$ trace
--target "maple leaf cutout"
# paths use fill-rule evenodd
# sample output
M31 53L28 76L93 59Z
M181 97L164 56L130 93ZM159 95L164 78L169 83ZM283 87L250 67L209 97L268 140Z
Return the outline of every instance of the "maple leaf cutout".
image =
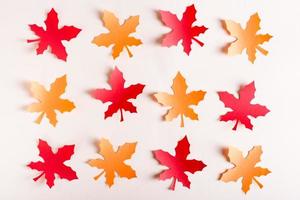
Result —
M233 147L229 147L227 156L228 156L230 162L235 165L235 167L231 169L226 170L225 172L221 174L220 180L224 181L225 182L235 181L235 183L238 179L242 178L242 190L246 193L248 192L252 183L252 179L261 189L263 186L255 177L265 176L270 173L269 169L260 167L257 167L256 164L261 161L260 159L262 152L261 146L254 146L251 151L250 150L246 158L244 158L242 152L237 149Z
M236 39L235 41L231 43L228 49L228 55L234 55L241 54L244 49L246 49L246 52L248 56L248 60L253 63L255 63L254 62L256 58L256 49L264 55L268 55L268 51L259 46L265 42L268 42L272 37L271 35L267 34L257 34L257 33L260 29L260 20L259 16L256 12L255 14L251 16L249 20L245 29L242 29L240 24L230 20L225 20L225 23L227 31L229 32L231 36L235 37Z
M115 112L116 113L119 109L121 116L120 122L124 120L123 114L123 110L128 111L132 113L137 113L136 107L128 100L132 99L136 99L139 94L143 92L145 85L141 84L130 85L129 87L124 87L125 81L122 73L116 66L110 76L109 83L111 87L111 90L103 89L97 89L92 92L92 96L96 99L100 100L104 103L108 102L112 102L111 103L105 113L105 119L112 116Z
M78 178L75 171L73 171L71 167L65 165L64 162L68 160L70 160L71 157L74 153L74 149L75 145L66 145L58 149L59 150L55 153L54 154L51 148L46 141L44 141L40 139L38 145L39 153L40 151L39 156L45 161L43 162L39 161L35 162L32 162L26 165L32 169L43 172L40 175L33 179L35 182L43 176L45 176L46 182L50 189L54 185L55 175L56 173L61 179L65 179L71 181Z
M251 130L252 130L253 126L250 119L248 115L253 117L256 118L260 116L265 116L270 110L265 106L263 106L259 104L251 104L251 102L254 98L255 90L255 85L254 81L249 84L243 87L239 90L239 98L234 97L233 95L227 92L218 92L219 97L222 102L224 103L225 107L232 109L232 111L228 112L220 117L220 121L236 121L235 126L234 124L233 130L236 130L239 122L245 125L245 127Z
M181 119L181 127L184 127L184 121L183 116L187 117L193 120L198 120L198 115L188 106L194 105L198 105L199 102L203 100L206 93L206 92L201 90L197 91L193 91L189 93L187 93L187 87L188 87L184 78L181 74L179 71L173 81L172 89L174 94L172 95L162 92L164 93L158 93L154 94L155 99L156 97L157 102L163 105L164 106L168 106L173 107L167 111L169 112L164 116L165 120L170 121L180 115Z
M74 103L66 99L63 99L59 97L65 92L66 85L67 85L66 79L66 75L63 76L59 78L58 78L52 83L49 91L46 90L43 86L36 82L32 82L31 85L30 90L34 98L35 98L39 101L38 103L34 103L30 105L27 107L27 111L32 112L39 112L41 113L35 121L39 125L41 121L42 120L45 114L48 119L49 119L50 124L51 124L55 127L57 123L56 114L55 110L56 110L62 113L64 112L68 112L72 111L75 107Z
M121 26L118 19L113 13L104 10L102 20L104 24L104 26L111 32L107 33L104 33L97 36L92 40L92 43L96 44L98 46L103 46L108 47L113 44L112 54L113 58L117 58L124 48L127 50L129 57L132 57L133 55L129 49L128 46L137 46L143 43L140 39L138 39L134 38L136 37L128 36L132 33L136 31L136 27L138 26L139 22L139 16L135 16L129 17Z
M165 25L172 29L172 31L167 34L163 37L162 44L162 46L170 47L171 46L176 46L181 39L182 41L182 45L186 54L189 55L189 54L191 50L192 40L196 42L201 46L205 45L204 44L204 43L200 41L195 37L205 33L207 29L205 26L192 26L195 21L196 21L196 17L195 16L197 11L196 10L194 6L195 5L191 5L186 8L185 12L184 12L181 20L178 19L178 17L170 12L166 11L160 11L161 19Z
M190 160L188 160L187 157L190 153L189 149L190 147L189 141L188 140L186 135L182 140L179 141L175 149L176 154L174 156L162 150L158 150L154 151L154 156L157 161L162 165L166 166L170 169L165 170L159 174L159 179L162 180L173 178L173 179L172 183L170 187L171 190L175 190L176 179L177 180L182 183L184 187L190 188L190 182L187 175L186 176L186 172L189 172L193 174L198 171L202 171L206 166L202 161L194 160L196 159Z
M115 174L122 178L126 178L129 179L137 177L136 174L135 170L133 170L130 165L124 164L125 160L129 160L135 151L136 145L138 143L126 143L120 146L116 152L114 152L112 144L106 139L101 139L99 142L99 154L102 155L103 159L93 159L88 161L88 163L91 167L95 167L99 169L103 169L103 171L98 175L93 178L97 181L101 175L102 176L105 172L106 183L110 188L114 183Z
M35 24L33 24L29 25L30 29L39 37L38 39L28 40L26 41L29 43L34 42L38 42L38 47L36 50L37 55L42 54L48 47L49 46L51 47L51 51L55 56L56 54L57 58L65 61L67 60L67 53L65 48L62 42L64 40L69 41L77 36L81 30L73 26L63 26L63 27L59 29L58 26L58 22L59 22L56 11L54 9L50 9L52 10L48 13L47 18L44 22L46 26L46 29Z

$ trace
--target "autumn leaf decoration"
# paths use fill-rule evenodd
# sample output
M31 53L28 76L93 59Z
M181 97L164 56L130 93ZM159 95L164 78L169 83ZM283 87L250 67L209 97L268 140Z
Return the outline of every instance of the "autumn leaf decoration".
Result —
M47 182L46 182L50 189L54 184L55 176L56 173L61 179L65 179L71 181L78 178L75 171L73 171L71 167L65 165L64 162L70 159L71 157L74 153L74 149L75 145L66 145L58 149L57 153L53 153L52 149L51 148L46 141L44 141L40 139L39 142L38 147L39 151L39 155L43 160L44 162L39 161L35 162L32 162L27 165L30 168L34 170L41 171L42 173L32 180L36 181L39 179L43 176L45 176Z
M162 42L162 46L164 46L169 47L174 45L176 46L181 39L182 41L182 45L186 54L189 55L189 54L191 50L192 41L194 41L200 45L201 46L205 45L204 44L203 42L199 41L196 37L200 35L205 33L207 29L205 26L193 26L193 24L196 20L195 16L197 11L196 10L194 6L195 5L192 5L187 7L185 11L181 20L179 20L177 16L168 11L160 11L160 14L162 22L167 26L172 29L172 31L168 33L163 37Z
M95 167L103 170L100 174L94 177L95 181L96 180L102 175L105 173L106 183L110 188L114 183L115 175L116 173L120 178L125 178L129 179L137 177L136 176L136 172L128 165L124 163L126 160L130 159L134 152L135 152L136 144L138 143L126 143L118 147L118 149L116 153L113 149L113 148L112 144L106 139L101 139L99 142L99 154L102 155L103 159L93 159L88 161L88 163L91 167Z
M112 115L118 111L120 111L121 117L120 121L124 120L123 114L123 110L128 111L132 113L136 113L137 111L136 107L128 100L133 99L135 99L143 90L145 86L146 85L140 84L130 85L129 87L125 87L125 80L121 71L116 67L113 71L110 76L109 83L111 87L111 90L105 89L97 89L92 92L92 96L96 99L102 101L103 103L110 102L112 102L111 103L105 113L105 119L112 116Z
M193 174L198 171L202 171L206 166L202 161L195 160L195 159L191 160L187 159L187 157L190 153L190 145L188 140L186 136L181 140L179 141L175 149L175 156L172 155L162 150L158 150L154 151L154 156L157 161L162 165L163 165L169 168L165 170L159 174L159 178L160 180L173 179L172 183L170 187L171 190L175 190L175 185L177 180L182 183L184 187L190 188L190 184L191 184L185 172L189 172Z
M245 194L246 193L248 192L253 180L261 189L263 186L256 178L256 177L265 176L270 173L269 169L260 167L257 167L256 164L261 161L260 159L262 152L261 146L254 146L252 150L250 151L249 152L246 158L244 158L242 152L237 149L233 147L230 147L227 154L228 158L231 163L235 165L235 167L231 169L226 170L223 174L221 174L220 180L224 181L225 182L235 181L235 183L238 179L242 178L242 190Z
M253 126L249 117L247 116L251 116L255 118L256 118L260 116L265 116L269 111L267 107L259 104L251 104L251 102L254 98L255 90L256 90L254 81L247 85L246 85L239 90L239 98L237 98L233 95L227 92L223 91L218 93L220 100L224 103L225 107L232 109L232 111L230 111L220 117L220 120L225 122L230 121L236 121L233 130L236 130L239 122L245 125L245 127L251 130L252 130Z
M172 95L163 92L154 94L155 99L156 98L157 102L163 105L164 106L168 106L172 107L168 110L168 113L164 116L165 120L170 121L180 115L181 121L181 127L184 127L184 121L183 116L187 117L193 120L198 120L198 115L194 112L192 108L189 107L192 105L198 105L199 102L203 100L206 93L206 92L201 90L197 91L193 91L189 93L187 93L187 87L188 87L184 78L181 74L179 71L173 81L172 89L174 94Z
M246 52L248 56L248 60L253 63L255 63L254 62L256 58L256 49L264 55L268 55L268 51L259 46L265 42L268 42L272 37L271 35L267 34L257 34L257 33L260 29L260 20L259 15L255 12L250 18L245 29L242 28L240 24L230 20L224 20L226 28L230 35L236 38L236 40L230 44L227 50L228 55L234 55L241 54L244 49L246 49Z
M65 91L66 86L67 84L66 79L66 75L56 79L54 83L52 83L49 91L46 90L43 86L36 82L32 82L31 85L30 90L34 98L35 98L39 101L38 103L34 103L30 105L27 107L27 111L32 112L39 112L40 114L36 120L35 122L39 124L45 115L53 126L56 126L57 122L56 115L55 109L56 110L62 113L64 112L68 112L72 111L75 107L75 105L70 101L69 100L60 98L60 97Z
M109 30L109 33L104 33L97 36L93 39L92 43L96 44L98 46L103 46L108 47L111 45L113 45L112 51L112 55L114 59L118 57L125 47L126 51L127 50L129 57L132 57L133 55L129 49L128 46L137 46L143 43L140 39L138 39L134 38L136 37L128 36L132 33L136 31L136 27L138 26L139 22L139 16L133 16L129 18L121 25L120 24L118 18L112 13L108 11L104 11L102 19L105 27Z
M26 41L29 43L34 42L38 42L38 48L35 50L38 55L43 53L49 46L51 47L51 51L55 56L56 54L57 58L65 61L67 60L67 53L64 46L62 42L63 40L69 41L77 36L81 30L73 26L63 26L62 28L58 28L58 24L59 22L56 11L54 9L50 9L52 10L48 13L47 18L45 21L46 29L35 24L33 24L29 25L30 29L40 38L29 40Z

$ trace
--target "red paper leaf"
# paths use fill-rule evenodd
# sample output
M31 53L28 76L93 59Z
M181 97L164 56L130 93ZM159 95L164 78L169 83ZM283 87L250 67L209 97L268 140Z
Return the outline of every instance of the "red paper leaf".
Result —
M66 61L67 57L67 53L63 44L62 41L65 40L69 41L77 36L81 30L73 26L63 26L63 27L59 29L58 26L59 21L57 15L56 11L54 9L50 9L52 10L48 13L47 18L44 22L46 26L46 29L35 24L29 25L30 29L39 37L38 39L28 40L26 41L29 43L34 42L38 42L38 48L36 49L37 55L42 54L48 47L49 45L51 48L51 52L55 55L60 59Z
M251 104L251 102L254 98L255 90L255 85L254 81L249 84L243 87L239 90L239 98L234 97L233 95L229 93L224 91L222 92L218 92L219 97L222 102L224 103L225 107L232 109L232 111L228 112L220 117L220 121L236 121L235 125L232 130L236 130L239 122L245 125L245 127L251 130L252 130L253 126L249 117L247 116L251 116L255 118L256 118L260 116L265 116L269 111L267 107L259 104Z
M165 170L161 173L159 175L159 179L162 180L173 178L172 185L171 183L170 189L173 190L175 189L176 180L177 180L182 183L184 187L190 188L190 182L187 175L186 176L185 172L189 172L193 174L198 171L202 171L205 166L206 168L206 166L202 161L194 160L196 159L190 160L188 160L187 157L190 153L189 149L190 145L188 141L187 136L186 136L181 140L179 141L176 148L175 149L176 153L175 156L173 156L167 152L166 152L162 150L158 150L154 151L154 155L155 159L159 161L160 164L168 167L169 169Z
M55 176L56 173L61 179L65 179L70 181L78 178L75 171L73 171L71 167L65 165L64 162L70 159L71 157L74 153L74 146L76 145L66 145L58 149L57 153L54 154L51 148L46 141L44 141L40 139L39 142L38 146L39 152L39 156L45 161L43 162L40 161L36 162L32 162L26 165L32 169L37 170L42 172L40 175L32 180L36 181L44 175L47 181L47 185L51 188L54 184Z
M184 48L184 52L188 55L190 54L191 48L192 40L196 41L201 47L202 45L203 47L204 43L200 41L195 37L206 32L207 28L204 26L192 26L195 21L196 21L196 17L195 16L197 11L196 10L193 4L192 6L187 7L185 11L181 20L178 19L178 17L170 12L166 11L160 11L161 18L164 24L170 28L172 29L172 31L165 35L162 41L162 46L166 46L169 47L174 45L176 46L181 39L182 41L182 45Z
M111 103L105 113L105 119L112 116L115 113L120 110L121 117L120 121L124 121L122 110L131 112L132 113L136 113L137 111L135 106L128 100L132 99L136 99L136 98L143 90L145 85L141 84L130 85L130 86L126 88L124 87L125 81L122 73L116 66L110 77L109 83L111 87L111 90L103 89L97 89L92 92L92 96L96 99L100 100L104 103L108 102L112 102Z

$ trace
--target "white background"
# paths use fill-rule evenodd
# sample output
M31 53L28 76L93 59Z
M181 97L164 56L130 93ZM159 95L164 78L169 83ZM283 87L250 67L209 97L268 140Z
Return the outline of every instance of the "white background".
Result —
M245 199L300 200L299 188L300 184L299 127L300 98L299 49L300 44L299 3L295 0L200 0L179 0L53 0L1 0L0 25L0 60L1 64L0 81L1 88L0 123L1 128L0 151L0 200L43 200L66 199L79 200L114 199L151 200L155 199L224 200L236 200ZM220 19L232 19L245 25L249 17L257 11L262 19L261 33L269 33L274 36L269 43L262 46L271 53L266 57L258 53L257 59L254 65L248 61L246 55L231 57L224 55L220 49L228 42L232 40L221 27ZM134 103L138 109L138 114L125 113L125 122L119 123L119 113L104 121L104 112L108 106L88 96L88 91L96 88L107 87L107 73L117 65L123 72L128 84L140 83L147 84L144 92ZM125 142L138 142L136 153L128 163L137 171L137 179L116 179L115 184L110 190L104 183L104 176L95 182L93 177L100 172L97 168L92 168L85 163L88 159L100 157L97 153L96 141L103 137L108 138L116 147ZM162 47L156 41L169 30L162 25L156 14L157 9L167 10L181 15L187 6L194 3L197 9L197 25L206 25L209 29L206 34L199 37L206 45L202 48L193 43L191 56L184 55L181 45L170 48ZM165 122L160 118L167 111L149 97L154 92L162 91L171 92L170 86L178 70L186 77L190 90L207 90L206 98L194 110L201 116L199 121L185 120L185 128L179 128L179 118L171 122ZM178 183L175 192L167 190L172 180L160 181L153 177L165 167L159 165L152 157L151 151L160 148L173 153L177 143L186 133L191 143L190 158L201 159L209 166L202 171L189 176L192 183L190 190ZM270 169L273 173L258 179L265 185L261 191L254 183L246 196L241 190L241 181L226 183L217 180L220 173L231 166L221 154L221 149L230 145L239 148L245 153L255 145L262 145L263 149L262 161L259 165ZM232 131L233 123L218 122L218 117L227 111L219 100L216 91L225 90L235 93L241 84L247 84L255 79L257 89L255 102L268 106L271 111L267 116L253 120L254 130L250 131L239 125L237 133ZM63 74L67 74L68 86L64 97L75 102L76 108L70 113L58 114L58 125L54 129L45 118L39 126L33 122L39 114L26 112L24 108L36 100L29 95L28 84L33 80L47 86ZM115 12L122 21L132 15L140 15L140 23L134 36L143 40L143 45L131 48L134 57L129 59L125 51L116 61L111 58L111 48L99 47L91 43L93 37L106 31L98 15L105 9ZM39 160L37 146L38 138L47 140L51 146L56 148L66 144L76 144L75 154L67 164L77 172L79 179L69 182L64 180L56 179L54 188L49 189L43 180L35 182L31 179L40 174L26 167L29 162ZM53 7L59 13L60 25L73 25L83 30L77 38L65 43L69 57L66 63L57 59L47 51L42 55L35 56L35 44L27 44L26 39L36 38L27 25L34 23L42 26L47 13Z

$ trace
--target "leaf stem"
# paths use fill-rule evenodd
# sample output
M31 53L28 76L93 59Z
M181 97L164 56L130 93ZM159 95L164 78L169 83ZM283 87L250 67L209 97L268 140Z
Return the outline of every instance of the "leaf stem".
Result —
M27 43L36 42L41 40L39 39L34 39L30 40L27 40Z
M267 55L268 53L268 51L259 46L256 47L258 51L262 53L263 55Z
M263 186L254 176L253 179L257 185L261 188L263 188Z
M239 121L240 120L236 120L235 126L234 126L232 130L234 130L234 132L237 128Z
M121 110L120 108L120 113L121 117L120 122L124 121L123 114L122 108Z
M35 121L35 123L40 124L42 119L43 119L43 117L45 113L46 112L42 112Z
M94 177L94 180L98 180L103 174L104 172L103 170L100 174Z
M192 40L196 41L201 47L204 46L204 43L193 37Z
M129 57L132 57L133 55L127 46L125 46L126 49L128 53Z
M184 121L183 114L180 115L181 119L181 125L179 126L184 127Z
M38 176L33 179L35 181L36 181L40 178L46 173L44 172L42 173Z
M176 179L175 176L172 180L172 182L169 189L174 190L175 190L176 183Z

